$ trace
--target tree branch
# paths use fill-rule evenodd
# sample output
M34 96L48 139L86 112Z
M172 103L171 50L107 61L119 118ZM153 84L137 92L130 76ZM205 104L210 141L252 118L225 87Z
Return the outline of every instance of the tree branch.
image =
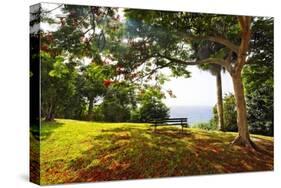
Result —
M95 28L91 27L89 28L85 31L83 32L83 36L85 36L85 34L86 34L90 31L94 29Z
M241 42L239 47L237 64L236 65L235 70L236 72L240 72L245 64L246 64L246 60L247 52L249 48L249 44L251 35L251 17L247 16L239 16L238 19L239 24L240 22L240 26L242 33Z
M217 36L184 36L183 38L184 40L189 42L191 40L207 40L221 44L225 46L237 54L238 54L239 46L233 43L227 39L223 37Z
M245 23L243 17L244 16L238 16L238 21L240 25L240 28L244 28L245 27Z
M186 61L170 57L159 54L158 55L159 57L164 58L170 61L170 62L174 62L179 64L188 65L193 65L210 64L216 64L224 67L227 71L231 72L231 66L230 62L226 59L226 60L219 58L209 58L201 60L195 61Z
M171 60L170 62L163 64L165 65L157 66L148 73L142 76L135 80L133 81L139 81L140 79L144 79L146 76L148 78L149 77L156 73L158 70L164 68L173 63Z
M186 61L170 57L159 54L158 55L158 56L174 62L179 64L190 65L198 65L208 63L217 64L223 66L225 65L225 61L223 59L217 58L209 58L201 60L195 61Z

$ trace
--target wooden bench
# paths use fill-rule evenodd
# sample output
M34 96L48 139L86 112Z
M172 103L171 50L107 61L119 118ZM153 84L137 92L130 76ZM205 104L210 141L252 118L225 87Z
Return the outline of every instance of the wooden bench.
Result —
M168 119L157 119L150 121L152 124L151 126L154 126L154 131L156 131L157 126L178 126L180 125L182 129L181 129L183 133L183 128L186 127L188 127L188 118L170 118Z

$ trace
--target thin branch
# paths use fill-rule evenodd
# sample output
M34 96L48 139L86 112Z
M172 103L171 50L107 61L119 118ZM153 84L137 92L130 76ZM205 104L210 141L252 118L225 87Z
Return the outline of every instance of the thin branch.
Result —
M92 27L90 27L90 28L86 30L83 34L83 36L91 30L95 29Z
M152 70L148 73L144 75L133 81L133 82L137 81L142 80L147 77L152 76L154 74L160 69L164 68L173 63L174 62L170 61L169 62L164 64L160 66L157 66Z

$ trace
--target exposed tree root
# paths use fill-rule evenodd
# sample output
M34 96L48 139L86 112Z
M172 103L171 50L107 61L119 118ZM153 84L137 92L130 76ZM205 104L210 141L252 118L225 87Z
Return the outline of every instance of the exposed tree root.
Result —
M260 151L259 150L259 149L256 144L252 141L251 141L249 137L248 139L242 138L239 134L232 142L231 144L233 145L237 145L248 148L250 150L254 152Z

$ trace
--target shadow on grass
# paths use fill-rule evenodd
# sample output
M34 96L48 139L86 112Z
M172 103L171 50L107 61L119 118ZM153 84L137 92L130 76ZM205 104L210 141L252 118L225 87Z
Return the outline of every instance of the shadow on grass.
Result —
M82 153L82 155L69 163L67 170L77 174L66 180L66 182L84 182L129 179L152 178L193 175L223 173L256 171L273 170L273 144L269 141L255 142L266 151L269 150L271 154L256 153L238 146L230 146L230 141L234 139L234 135L221 133L208 133L202 132L198 133L188 130L183 133L179 133L178 129L164 128L155 132L151 129L140 129L128 127L129 128L119 128L102 130L100 134L92 138L93 147Z
M54 121L50 122L46 122L42 121L41 124L43 127L44 125L44 129L39 129L42 127L35 125L37 126L31 126L30 129L30 180L39 184L40 184L40 173L38 169L40 169L40 141L47 139L53 132L56 128L60 127L64 124Z
M64 123L60 123L54 120L55 121L46 122L48 121L41 121L41 126L44 126L44 130L43 128L42 130L40 126L32 126L31 125L30 132L35 139L38 140L44 140L48 138L53 132L56 129L62 126L63 124Z

